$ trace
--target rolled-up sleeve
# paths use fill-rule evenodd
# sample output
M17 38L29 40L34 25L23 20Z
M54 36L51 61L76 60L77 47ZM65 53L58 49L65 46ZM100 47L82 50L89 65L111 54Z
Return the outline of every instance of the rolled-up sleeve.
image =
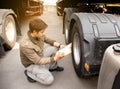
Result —
M42 64L47 64L51 62L51 58L49 57L41 57L37 54L35 50L31 48L21 47L22 53L30 60L34 63L37 64L41 65Z

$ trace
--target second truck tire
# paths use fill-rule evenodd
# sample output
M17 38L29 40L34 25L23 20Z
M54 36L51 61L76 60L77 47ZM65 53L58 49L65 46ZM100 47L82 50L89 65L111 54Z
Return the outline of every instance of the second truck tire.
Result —
M15 44L17 37L16 30L16 26L14 18L12 15L8 15L8 17L7 15L2 26L3 32L2 30L3 34L2 32L3 36L3 37L5 41L4 47L5 45L5 50L9 50L13 48Z

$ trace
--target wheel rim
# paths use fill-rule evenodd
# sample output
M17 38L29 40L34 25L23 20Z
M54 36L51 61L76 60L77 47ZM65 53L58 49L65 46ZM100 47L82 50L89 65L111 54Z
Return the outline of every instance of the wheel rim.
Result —
M6 24L5 28L5 32L6 36L10 42L14 42L13 41L15 37L14 38L15 34L14 36L15 32L15 29L16 31L14 23L10 20L9 19L8 24Z
M77 33L75 33L73 39L73 50L74 60L77 66L78 65L80 64L81 56L80 47L79 34Z

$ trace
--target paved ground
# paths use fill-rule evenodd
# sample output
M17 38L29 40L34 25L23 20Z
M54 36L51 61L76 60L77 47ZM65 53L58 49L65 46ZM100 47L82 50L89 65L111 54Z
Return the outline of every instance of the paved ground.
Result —
M6 55L4 58L0 59L0 89L97 89L97 77L92 77L88 79L81 79L77 77L74 71L71 55L70 55L59 61L59 65L64 67L65 70L62 72L54 72L53 74L55 78L55 79L54 83L50 86L45 86L39 83L29 83L26 78L23 72L24 72L24 68L21 63L20 61L19 52L19 41L21 40L22 36L21 36L16 43L15 47L10 51L6 53ZM64 37L64 36L62 33L62 16L60 16L60 17L56 15L56 8L54 7L45 7L45 10L43 15L41 16L36 16L39 18L43 19L49 26L46 31L45 34L46 34L51 38L56 40L61 43L65 44ZM28 19L28 17L22 24L22 28L21 28L23 36L25 35L28 29L28 21L33 18L36 18L34 17Z

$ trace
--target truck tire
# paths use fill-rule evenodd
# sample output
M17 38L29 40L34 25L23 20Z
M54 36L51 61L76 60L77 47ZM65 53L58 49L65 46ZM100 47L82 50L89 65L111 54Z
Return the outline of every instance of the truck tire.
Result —
M83 49L82 42L82 35L80 35L79 31L77 30L79 30L76 23L75 22L73 26L72 37L72 58L73 56L72 60L73 58L73 63L76 74L80 77L84 76L83 75L82 71L83 61L83 54L82 47Z
M69 33L68 28L68 20L67 22L68 18L67 19L68 15L67 17L65 12L64 14L63 17L63 28L65 36L65 40L66 44L70 43L68 41L68 31Z
M5 41L5 42L4 46L5 50L9 50L13 48L16 42L16 36L17 38L16 30L16 26L14 18L12 15L8 15L8 17L7 15L4 21L2 29L4 30L2 31L3 37Z
M67 45L69 42L69 38L68 40L69 34L69 30L70 16L71 16L73 12L76 12L71 8L65 8L63 16L63 34L65 34L65 41Z

